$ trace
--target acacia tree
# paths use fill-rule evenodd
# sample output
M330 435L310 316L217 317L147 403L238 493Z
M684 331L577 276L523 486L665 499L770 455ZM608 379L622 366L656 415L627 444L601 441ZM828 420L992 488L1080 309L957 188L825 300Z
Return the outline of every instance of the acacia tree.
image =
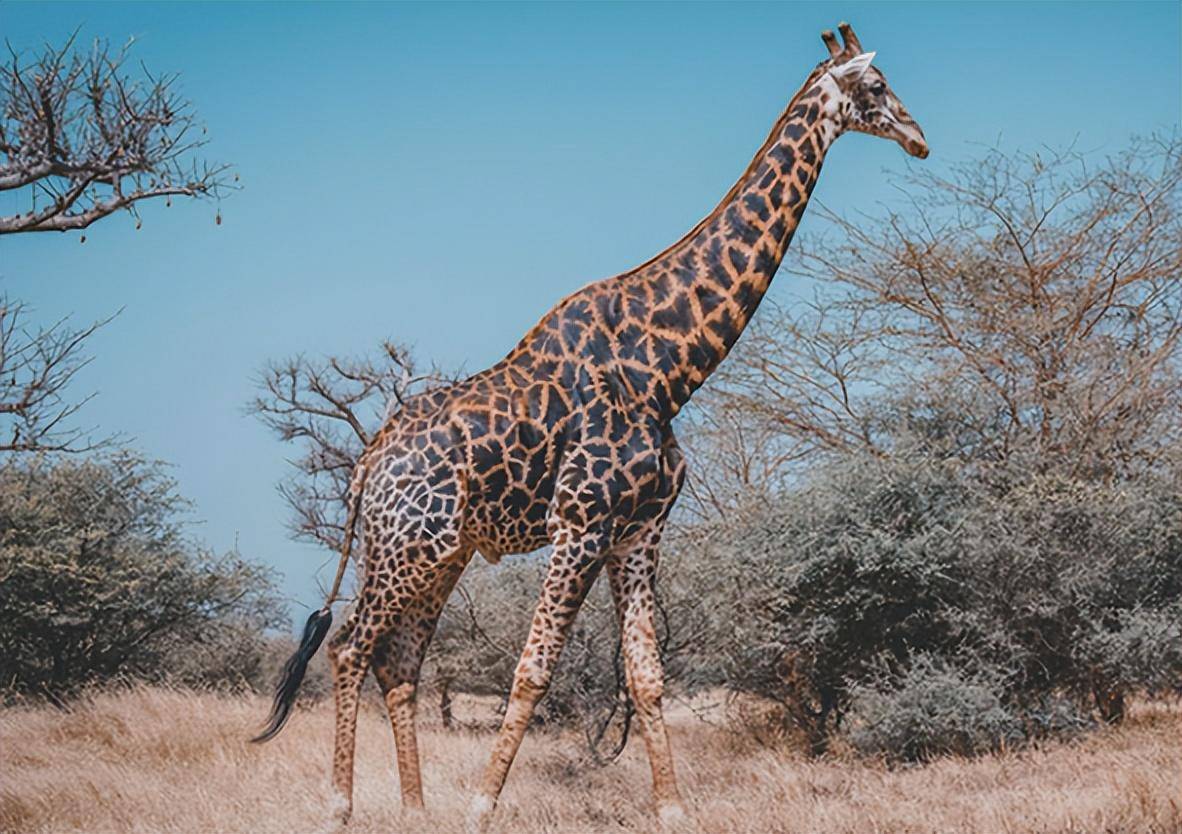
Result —
M1150 484L1176 484L1182 465L1182 140L1151 136L1102 161L1075 153L1025 155L994 152L942 175L922 172L906 177L907 210L853 220L829 214L829 234L803 241L786 267L815 287L810 301L767 305L681 427L691 458L690 521L708 520L724 542L747 536L733 554L710 561L707 547L679 566L682 581L699 586L702 600L751 599L754 614L803 601L798 561L813 540L833 549L834 565L865 553L875 570L856 570L810 590L820 616L786 616L791 633L780 638L761 623L729 658L726 648L700 660L734 688L757 682L759 693L783 700L800 718L824 722L840 686L800 686L804 639L879 615L887 603L858 600L859 581L937 566L950 552L985 567L965 587L993 589L995 567L1047 571L992 600L973 600L964 611L988 619L990 604L1017 623L1013 643L1032 660L1024 671L1031 692L1047 682L1092 699L1104 720L1119 721L1125 692L1159 686L1145 670L1165 668L1166 624L1175 614L1153 589L1177 575L1171 522L1155 528L1150 545L1135 538L1151 528L1120 503ZM943 465L975 485L972 497L947 499L945 510L983 513L976 542L948 541L909 563L907 548L927 542L926 535L891 539L894 516L876 522L857 499L901 479L911 464L934 471ZM738 583L725 587L719 569L773 539L777 525L801 515L800 496L817 493L815 472L853 471L828 502L839 524L810 523L771 555L772 564L793 566L771 600ZM1146 559L1157 559L1115 599L1116 567ZM813 654L844 678L858 676L828 644ZM1154 498L1149 516L1173 518L1170 500ZM855 651L878 650L862 636L848 642ZM914 517L926 526L940 515L926 508ZM921 588L913 576L891 588ZM767 652L752 660L748 645ZM969 530L957 520L946 531ZM889 633L876 624L869 637Z
M9 59L0 66L0 191L16 191L27 200L27 210L0 218L0 234L84 229L97 220L124 209L139 221L138 204L148 199L182 197L216 197L232 185L229 166L203 161L194 153L205 144L204 132L188 102L177 93L177 75L152 76L146 69L137 75L127 70L131 41L119 50L97 40L90 49L76 48L73 36L61 47L47 46L30 60L9 47Z
M109 457L70 458L22 457L0 466L0 698L16 691L60 700L87 684L127 675L151 680L180 679L188 682L257 684L266 652L264 629L278 627L284 613L270 572L235 553L213 554L187 537L184 521L188 507L162 466L122 450Z
M771 459L774 469L820 452L859 450L889 456L900 426L935 432L959 453L980 460L1001 460L1023 453L1040 467L1087 479L1120 477L1160 465L1176 451L1182 430L1179 339L1182 329L1182 142L1177 137L1136 139L1122 152L1098 162L1077 152L1006 155L997 150L942 175L925 170L906 176L907 210L875 218L827 215L831 233L799 245L788 268L818 288L811 302L768 307L714 382L713 397L703 402L712 426L728 421L766 436L763 466ZM735 480L724 466L706 474Z

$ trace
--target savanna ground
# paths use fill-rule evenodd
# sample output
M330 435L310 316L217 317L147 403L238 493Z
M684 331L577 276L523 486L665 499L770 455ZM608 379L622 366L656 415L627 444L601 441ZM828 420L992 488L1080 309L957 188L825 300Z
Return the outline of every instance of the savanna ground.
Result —
M669 711L682 784L692 816L686 832L1182 832L1182 710L1177 705L1138 704L1124 725L1074 740L972 759L945 758L922 766L896 769L841 753L813 761L785 746L767 747L754 735L675 706ZM328 771L332 738L332 707L325 703L300 712L279 738L264 747L246 743L268 707L263 699L141 688L118 694L100 694L68 710L14 707L0 712L0 831L17 832L297 832L321 830L328 796ZM615 764L599 767L589 764L578 737L534 730L527 738L505 791L494 829L509 832L650 831L648 766L638 738ZM462 831L463 811L491 745L492 729L444 731L425 716L420 736L428 816L404 819L400 814L392 735L379 705L363 705L359 726L355 811L349 832Z

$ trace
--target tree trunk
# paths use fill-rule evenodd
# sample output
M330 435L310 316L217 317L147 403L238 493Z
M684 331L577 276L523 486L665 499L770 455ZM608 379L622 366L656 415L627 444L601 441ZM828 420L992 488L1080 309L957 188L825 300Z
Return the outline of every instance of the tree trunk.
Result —
M1125 702L1123 689L1113 688L1096 683L1093 687L1093 692L1097 708L1103 721L1110 725L1118 725L1122 723L1125 717Z

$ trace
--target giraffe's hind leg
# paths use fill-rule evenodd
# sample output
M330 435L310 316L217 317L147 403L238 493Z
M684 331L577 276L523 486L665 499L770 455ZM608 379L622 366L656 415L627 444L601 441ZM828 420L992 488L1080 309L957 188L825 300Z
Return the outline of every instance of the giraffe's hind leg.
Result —
M336 822L344 824L351 814L352 780L352 759L353 753L352 738L360 686L368 664L361 663L355 654L345 652L358 625L358 609L355 608L345 623L329 640L327 650L332 678L335 709L335 737L333 778L334 794L330 811ZM347 768L347 779L342 787L341 768Z
M434 585L405 609L391 633L378 646L373 659L373 670L382 690L395 737L403 809L422 809L423 799L415 723L416 693L422 662L444 605L471 556L470 551L457 555L441 568Z
M397 558L368 568L355 612L348 623L333 638L329 646L329 657L332 670L336 718L333 770L334 798L332 812L337 822L343 824L351 817L357 711L361 685L374 657L378 644L388 636L404 612L435 585L441 572L451 563L445 557L446 551L424 546L408 546L397 549Z
M615 556L607 564L608 576L617 613L625 662L626 679L652 770L654 800L661 823L670 823L685 816L674 773L674 764L662 711L664 680L654 621L655 597L655 576L658 558L655 541Z

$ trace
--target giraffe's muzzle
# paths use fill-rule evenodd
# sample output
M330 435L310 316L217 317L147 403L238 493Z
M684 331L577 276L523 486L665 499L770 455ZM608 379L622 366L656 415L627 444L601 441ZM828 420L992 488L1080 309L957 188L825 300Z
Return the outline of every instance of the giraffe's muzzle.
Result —
M922 130L913 122L902 122L896 124L893 131L893 138L910 156L924 160L929 154L929 148Z

